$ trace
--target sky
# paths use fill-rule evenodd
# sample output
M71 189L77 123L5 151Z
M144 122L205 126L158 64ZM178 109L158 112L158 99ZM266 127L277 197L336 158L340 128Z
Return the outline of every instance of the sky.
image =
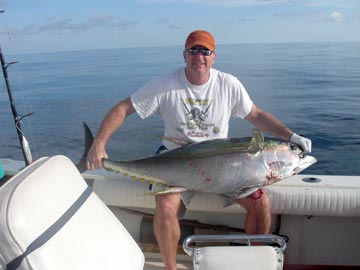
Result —
M9 54L66 51L117 48L167 46L183 46L185 39L190 32L197 29L204 29L210 31L214 36L218 44L267 43L294 42L337 42L360 41L360 0L106 0L102 1L96 0L0 0L0 10L5 10L0 15L0 47Z

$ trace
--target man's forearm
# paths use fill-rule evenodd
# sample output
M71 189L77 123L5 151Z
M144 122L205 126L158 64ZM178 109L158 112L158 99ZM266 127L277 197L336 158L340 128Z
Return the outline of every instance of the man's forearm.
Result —
M281 139L285 140L289 140L290 136L294 132L291 130L272 115L269 113L259 108L254 105L255 106L253 111L246 117L246 121L247 120L251 123L257 128L265 132L271 133L272 134Z
M130 98L128 98L122 101L121 101L112 108L107 114L104 118L100 126L98 133L93 141L98 145L104 147L112 135L117 129L121 127L125 120L128 115L134 113L135 111L131 103Z

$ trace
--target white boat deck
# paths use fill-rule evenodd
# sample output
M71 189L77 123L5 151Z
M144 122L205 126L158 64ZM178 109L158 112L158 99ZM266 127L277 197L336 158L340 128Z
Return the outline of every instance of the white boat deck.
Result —
M144 270L162 270L164 269L164 265L161 259L160 254L156 253L144 253L145 257L145 261ZM193 269L192 266L192 260L190 256L184 255L177 255L177 269L180 270L188 270Z

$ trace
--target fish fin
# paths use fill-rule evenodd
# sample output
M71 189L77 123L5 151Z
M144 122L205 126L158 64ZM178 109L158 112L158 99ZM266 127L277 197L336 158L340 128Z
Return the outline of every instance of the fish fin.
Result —
M186 188L182 187L178 187L176 186L170 187L166 185L159 183L153 184L152 191L146 194L151 195L161 195L173 193L179 193L188 191Z
M230 207L231 206L235 204L235 199L228 197L225 196L225 203L223 207L224 208Z
M181 147L186 145L190 144L190 143L183 140L178 139L176 138L164 136L157 136L155 137L161 138L175 144L176 145Z
M122 175L130 178L130 180L150 183L152 185L161 185L167 187L168 187L164 181L160 179L149 176L148 176L141 174L136 174L135 172L120 168L121 164L121 163L125 163L128 161L116 161L106 158L102 158L102 160L103 168L108 171L111 171L118 174L122 174Z
M194 192L183 187L180 187L176 186L170 187L164 184L158 183L154 183L156 184L152 185L152 191L146 194L151 195L162 195L172 193L181 193L181 199L183 203L186 208L188 207L194 195Z
M262 187L262 185L257 186L249 187L248 187L239 191L235 191L231 193L223 194L225 197L226 198L225 201L224 207L228 207L234 204L236 199L241 199L246 197L250 195Z
M243 190L242 191L237 198L237 199L244 198L250 195L262 187L260 186L255 186L253 187L249 187Z
M239 194L235 197L231 196L225 196L225 201L224 208L229 207L235 204L237 204L236 200L238 199L242 199L247 197L252 199L255 200L259 199L263 193L264 192L260 189L261 187L262 186L258 186L254 187L250 187L245 189ZM254 193L258 191L260 191L260 195ZM255 195L252 195L253 194Z
M188 208L188 206L189 206L192 199L194 195L194 192L191 190L187 190L181 193L181 199L185 207Z
M265 145L263 133L259 130L257 129L253 129L252 133L253 135L250 145L248 149L249 153L254 154L255 154L262 151L264 149Z
M87 161L87 157L89 149L90 149L94 139L93 135L88 125L84 122L83 123L85 139L85 145L84 152L81 159L77 165L76 166L80 172L81 173L87 170L87 166L86 165Z

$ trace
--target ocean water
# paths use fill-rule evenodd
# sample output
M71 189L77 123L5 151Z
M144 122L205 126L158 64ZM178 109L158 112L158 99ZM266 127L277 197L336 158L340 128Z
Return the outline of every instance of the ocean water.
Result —
M214 67L237 76L245 86L255 103L272 114L296 132L305 135L313 141L313 154L319 161L302 173L318 175L326 174L335 175L360 175L360 43L287 43L277 44L220 45L217 49L217 59ZM35 112L32 116L25 118L22 122L23 131L31 146L34 158L62 154L71 158L75 163L79 161L84 148L83 121L96 133L106 112L119 101L128 96L153 77L167 73L184 65L182 54L182 47L120 49L15 55L5 55L6 62L19 61L16 65L9 66L8 72L17 110L20 115ZM155 135L162 135L163 131L161 119L156 116L143 121L136 115L131 115L123 126L114 134L107 146L109 157L116 159L131 159L152 155L162 141ZM20 160L22 156L14 126L4 82L0 78L0 145L1 157ZM230 137L250 136L252 127L245 120L236 119L231 121Z

